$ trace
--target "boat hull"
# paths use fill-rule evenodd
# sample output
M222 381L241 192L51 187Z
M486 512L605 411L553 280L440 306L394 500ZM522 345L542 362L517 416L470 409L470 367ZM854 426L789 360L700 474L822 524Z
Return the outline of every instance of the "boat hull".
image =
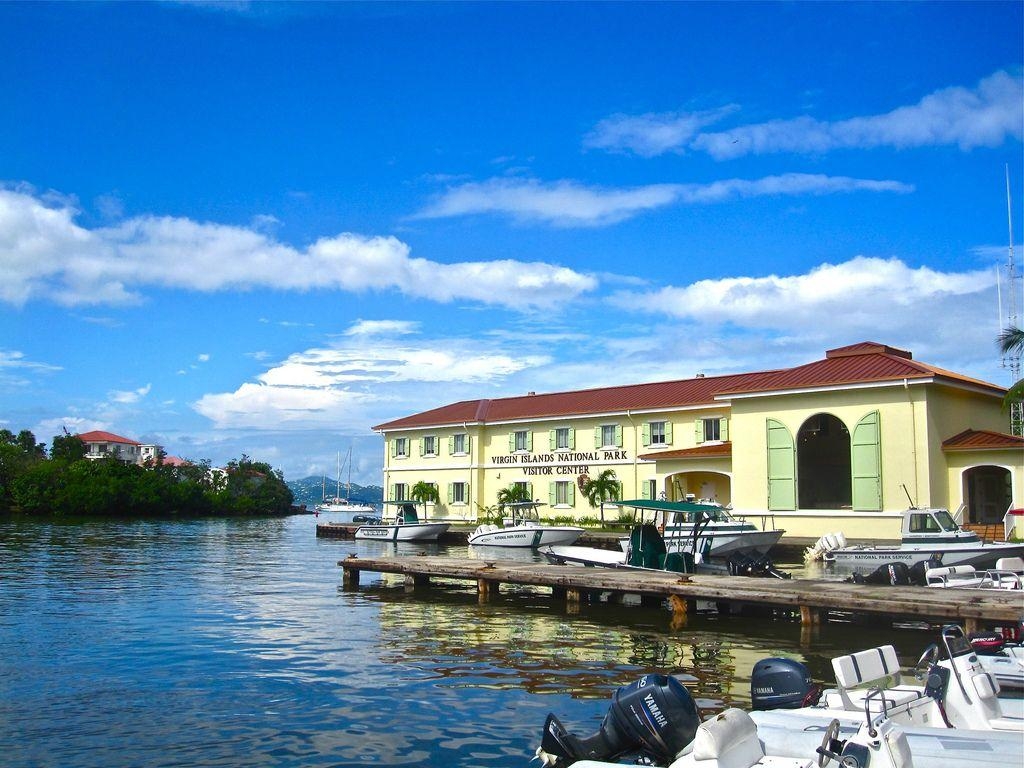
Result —
M873 567L889 563L900 562L910 566L941 556L942 566L970 565L978 569L994 568L998 559L1009 557L1024 557L1024 544L995 544L955 545L883 547L849 547L836 550L826 555L826 561L834 563L835 567L849 569L866 566Z
M572 545L584 532L583 528L565 526L513 526L472 534L468 540L468 544L476 546L536 548L543 546L560 545Z
M738 530L732 531L716 529L698 537L698 551L704 551L706 541L711 542L705 557L720 559L727 559L733 555L765 556L784 534L784 530ZM690 538L670 535L666 537L666 545L675 548L686 548Z
M557 564L572 565L590 567L627 567L625 563L625 553L621 551L575 546L556 546L543 547L540 551L548 561Z
M356 529L354 538L367 540L390 541L434 541L450 527L450 523L407 523L409 524L373 525L363 525Z

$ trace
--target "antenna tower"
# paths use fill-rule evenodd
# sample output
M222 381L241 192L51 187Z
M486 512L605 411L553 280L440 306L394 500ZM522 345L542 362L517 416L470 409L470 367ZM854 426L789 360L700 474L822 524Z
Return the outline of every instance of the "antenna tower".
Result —
M1006 170L1006 186L1009 239L1008 256L1006 265L1008 297L1006 322L1003 330L1020 328L1017 311L1017 297L1020 290L1018 283L1022 277L1016 273L1013 242L1012 207L1010 191L1010 177L1007 163ZM1002 366L1010 371L1011 384L1021 380L1021 351L1017 349L1003 355ZM1024 403L1017 401L1010 404L1011 433L1018 436L1024 436Z

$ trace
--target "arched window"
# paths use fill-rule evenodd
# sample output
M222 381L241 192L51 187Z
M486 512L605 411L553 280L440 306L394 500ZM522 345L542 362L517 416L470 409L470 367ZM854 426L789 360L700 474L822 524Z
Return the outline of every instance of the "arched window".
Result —
M801 427L797 435L797 498L800 509L825 509L848 508L852 507L851 468L851 446L850 433L843 422L832 414L818 413L807 419Z

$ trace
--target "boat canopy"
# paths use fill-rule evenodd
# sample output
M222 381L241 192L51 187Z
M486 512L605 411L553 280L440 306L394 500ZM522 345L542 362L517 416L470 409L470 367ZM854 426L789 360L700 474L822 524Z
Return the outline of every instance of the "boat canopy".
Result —
M645 510L663 514L669 521L677 523L681 522L694 523L709 519L715 521L727 521L731 519L725 509L719 505L682 501L652 500L627 500L615 502L620 507L628 509L639 510L642 519Z

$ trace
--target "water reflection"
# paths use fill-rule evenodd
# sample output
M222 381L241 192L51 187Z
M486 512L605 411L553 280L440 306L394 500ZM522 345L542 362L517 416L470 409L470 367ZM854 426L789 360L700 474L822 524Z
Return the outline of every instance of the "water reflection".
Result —
M883 642L893 642L910 665L931 637L920 633L826 624L810 646L801 647L799 626L790 620L693 614L685 627L673 628L668 611L635 604L583 603L575 615L545 590L505 587L491 602L479 603L474 584L441 581L428 590L409 590L402 577L364 573L360 590L343 591L337 562L353 551L364 558L426 553L478 556L467 547L316 539L311 517L285 520L73 523L47 524L0 521L0 723L0 753L9 768L160 765L219 766L419 765L426 766L526 766L549 709L583 729L600 721L613 690L652 670L680 675L705 711L749 703L749 670L764 655L788 655L806 661L816 679L829 679L831 656ZM53 723L60 723L60 739L53 738Z

